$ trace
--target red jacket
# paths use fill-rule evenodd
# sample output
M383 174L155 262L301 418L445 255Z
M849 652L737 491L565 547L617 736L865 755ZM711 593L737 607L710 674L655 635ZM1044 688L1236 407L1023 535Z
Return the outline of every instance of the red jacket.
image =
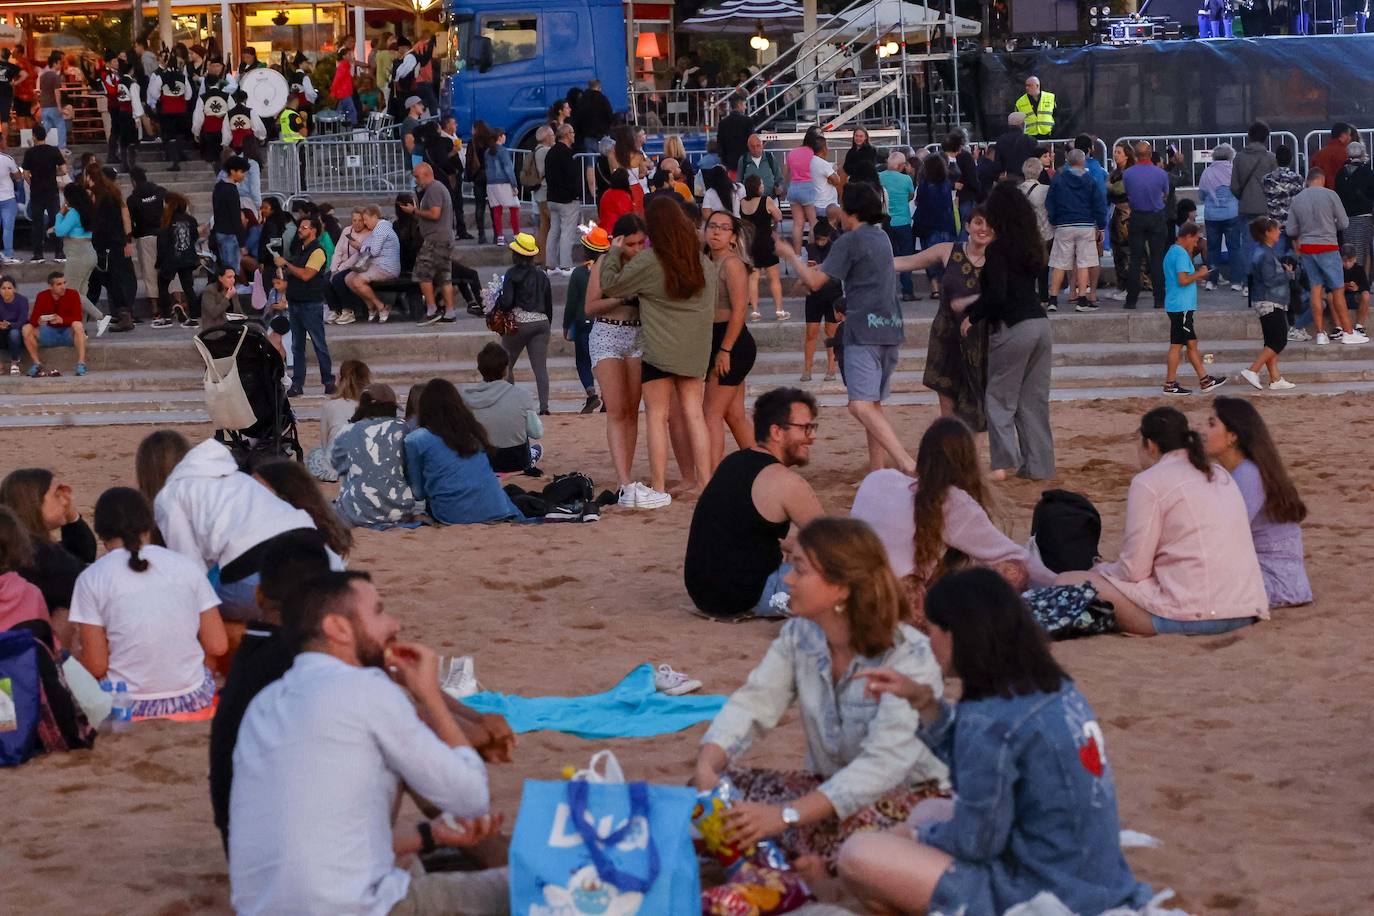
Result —
M1343 143L1333 139L1328 141L1312 158L1311 163L1312 167L1320 168L1323 173L1325 187L1334 190L1336 178L1348 159L1347 143Z
M66 289L60 301L55 302L51 289L44 289L36 295L28 323L36 327L41 326L40 318L45 315L54 314L61 318L60 322L50 324L56 327L69 327L81 322L83 316L80 296L74 289Z
M609 189L603 194L599 207L599 225L609 232L621 216L634 212L634 206L631 194L625 191L616 189Z
M330 89L330 97L337 100L351 97L353 93L353 82L350 61L341 58L337 64Z

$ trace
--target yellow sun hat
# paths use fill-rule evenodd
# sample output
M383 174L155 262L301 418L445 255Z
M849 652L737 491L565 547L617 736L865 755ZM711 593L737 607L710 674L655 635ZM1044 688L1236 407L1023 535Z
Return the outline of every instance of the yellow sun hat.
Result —
M539 255L539 249L535 239L531 234L522 232L518 234L508 246L510 250L517 254L532 257Z

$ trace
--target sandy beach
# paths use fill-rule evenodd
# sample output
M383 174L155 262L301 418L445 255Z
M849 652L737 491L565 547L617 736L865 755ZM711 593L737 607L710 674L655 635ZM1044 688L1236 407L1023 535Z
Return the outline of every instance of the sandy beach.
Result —
M1163 846L1127 852L1139 878L1178 891L1174 905L1196 914L1349 914L1374 912L1370 850L1374 840L1374 761L1368 727L1374 675L1368 572L1374 565L1365 396L1257 398L1311 512L1304 531L1315 604L1276 611L1272 622L1219 638L1094 639L1056 645L1055 651L1096 709L1116 773L1122 826L1158 837ZM691 503L652 513L609 509L598 525L479 527L360 533L349 566L371 572L405 635L448 653L473 653L484 688L528 695L591 693L606 689L637 664L665 662L702 680L708 692L727 693L740 684L778 629L775 623L715 624L693 617L680 579ZM0 775L6 812L0 819L0 913L229 913L226 862L211 820L206 779L208 725L154 722L99 741L93 750L39 758ZM1089 494L1104 515L1103 554L1115 557L1130 478L1136 472L1135 423L1152 401L1094 401L1053 406L1060 486ZM495 805L513 817L523 778L551 778L604 746L613 747L630 777L675 784L687 779L702 725L681 734L600 744L545 731L520 737L515 764L490 769ZM14 430L0 438L0 473L22 466L49 466L71 485L86 516L104 487L132 483L134 447L150 426ZM829 512L847 514L865 460L862 430L840 409L824 409L807 476ZM548 471L582 470L608 486L603 417L559 415L547 421ZM800 767L803 747L795 714L751 752L751 763ZM1014 481L998 485L1011 535L1027 538L1031 509L1045 484ZM904 406L893 411L896 426L912 449L935 409ZM1205 397L1175 400L1198 426L1208 413ZM316 443L315 423L302 430L307 447Z

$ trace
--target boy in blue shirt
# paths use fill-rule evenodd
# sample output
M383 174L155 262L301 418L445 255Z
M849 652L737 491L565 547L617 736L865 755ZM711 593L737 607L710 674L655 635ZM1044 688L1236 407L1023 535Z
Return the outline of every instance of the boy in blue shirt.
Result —
M1164 259L1163 270L1165 281L1165 307L1170 323L1170 344L1167 360L1166 380L1162 392L1171 395L1190 395L1192 391L1179 385L1175 378L1185 346L1189 362L1196 372L1201 390L1208 391L1225 384L1225 379L1211 376L1206 373L1198 350L1193 318L1197 307L1197 283L1209 274L1206 265L1194 270L1193 256L1199 242L1199 228L1196 224L1186 223L1179 227L1176 243L1170 247Z

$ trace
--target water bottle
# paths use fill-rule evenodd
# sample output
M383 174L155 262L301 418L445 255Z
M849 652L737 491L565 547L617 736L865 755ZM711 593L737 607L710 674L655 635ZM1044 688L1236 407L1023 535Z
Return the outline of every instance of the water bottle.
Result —
M114 700L111 714L112 730L116 733L128 732L132 724L132 708L133 702L127 690L127 683L120 681L114 686Z
M115 714L113 705L114 695L114 687L110 680L107 678L100 680L99 685L102 692L106 695L105 699L109 701L110 705L110 711L98 726L98 729L101 734L109 734L113 729L113 725Z

